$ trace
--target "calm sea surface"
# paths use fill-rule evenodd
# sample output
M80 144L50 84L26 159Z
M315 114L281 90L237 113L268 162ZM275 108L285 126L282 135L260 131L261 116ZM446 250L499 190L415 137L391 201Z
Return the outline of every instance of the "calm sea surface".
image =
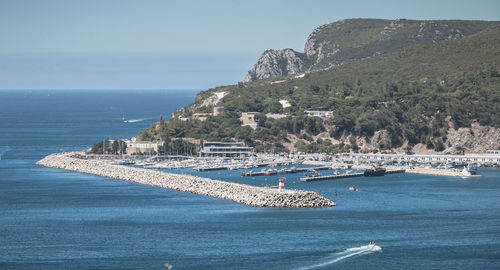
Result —
M158 119L160 114L167 116L193 100L195 91L0 91L0 269L165 269L166 262L176 269L494 269L500 268L500 170L480 170L481 178L458 178L397 174L376 178L359 178L303 183L299 181L300 174L287 175L286 186L316 191L338 203L337 207L322 209L263 209L244 206L228 201L88 175L35 166L35 162L50 153L86 149L99 140L132 137ZM199 173L188 169L177 172L199 174L213 178L256 185L277 185L276 177L240 177L240 171L222 171ZM370 250L365 247L372 239L380 249ZM350 185L356 185L360 191L348 192ZM138 122L123 123L122 116Z

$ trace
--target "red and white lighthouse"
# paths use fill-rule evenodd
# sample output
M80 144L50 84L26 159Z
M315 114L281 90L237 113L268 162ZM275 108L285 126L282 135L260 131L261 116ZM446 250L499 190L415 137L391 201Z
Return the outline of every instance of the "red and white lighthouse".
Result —
M285 177L284 179L284 177L280 177L279 180L278 190L279 189L281 191L285 189L284 182Z

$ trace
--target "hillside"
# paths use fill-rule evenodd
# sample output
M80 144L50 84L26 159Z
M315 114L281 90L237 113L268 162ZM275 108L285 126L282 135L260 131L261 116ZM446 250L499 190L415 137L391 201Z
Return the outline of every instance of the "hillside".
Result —
M194 103L182 109L167 123L158 123L138 135L139 140L190 138L206 140L239 140L256 147L256 151L284 151L329 152L357 151L368 152L417 149L422 152L431 151L454 153L473 152L500 148L500 62L500 25L491 23L492 27L460 39L414 45L410 47L300 76L294 75L216 88L199 93ZM225 112L202 121L192 117L193 113L212 112L214 106L225 107ZM308 117L305 110L319 107L333 112L333 118ZM243 126L241 117L243 112L259 112L252 117L258 127ZM284 109L279 101L287 101L291 106ZM270 114L280 114L283 119Z
M260 57L252 69L247 72L243 82L255 81L261 79L290 75L320 70L342 65L353 61L357 61L393 52L419 44L432 43L449 40L460 39L478 32L498 23L495 22L447 20L426 21L399 19L393 21L378 19L347 19L317 27L310 35L305 44L304 52L297 52L291 49L277 50L267 50Z

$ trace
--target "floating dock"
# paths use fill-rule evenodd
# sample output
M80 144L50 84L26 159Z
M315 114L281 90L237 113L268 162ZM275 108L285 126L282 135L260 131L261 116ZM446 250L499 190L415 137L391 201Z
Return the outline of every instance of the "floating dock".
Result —
M225 170L233 170L233 166L229 165L222 165L224 166L205 167L206 166L194 168L194 170L201 171L206 171ZM276 166L283 166L290 165L290 162L278 162L274 163L260 163L254 165L257 167ZM324 167L327 169L329 169L329 167ZM235 168L238 169L240 168ZM252 174L255 175L257 174Z
M404 169L400 169L398 170L389 170L384 173L386 174L390 174L399 173L403 173L407 171Z
M306 172L310 170L328 170L332 168L330 167L316 167L314 168L298 168L294 169L278 170L271 173L262 171L250 171L244 172L243 171L242 176L254 176L271 175L284 174L295 173Z
M348 174L344 174L332 175L334 174L321 176L303 177L299 179L304 182L315 181L332 179L347 178L355 177L359 177L364 176L364 173L352 173Z
M227 166L224 166L220 167L203 167L197 168L194 170L201 171L208 171L223 170L227 170L230 168Z
M340 174L336 175L332 174L333 175L316 176L312 177L305 177L299 179L303 182L305 182L316 181L334 179L346 178L359 177L364 176L364 171L360 173ZM406 170L403 169L399 170L389 170L384 173L386 174L402 173Z

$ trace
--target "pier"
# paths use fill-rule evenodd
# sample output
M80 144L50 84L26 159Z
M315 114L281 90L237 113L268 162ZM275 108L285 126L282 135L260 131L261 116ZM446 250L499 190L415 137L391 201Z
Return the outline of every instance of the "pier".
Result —
M355 173L343 174L333 175L335 174L321 176L305 177L300 178L301 181L304 182L316 181L333 179L348 178L358 177L365 176L363 171L362 173ZM388 170L384 173L386 174L403 173L407 170L401 169L397 170Z
M331 175L318 176L308 177L303 177L299 179L303 182L317 181L322 180L336 179L345 178L359 177L364 176L364 173L353 173L349 174L343 174L335 175L331 174Z
M335 203L315 192L309 191L288 189L284 190L265 188L188 175L175 174L133 167L114 164L101 160L94 160L89 158L82 152L70 152L50 155L35 163L38 165L47 167L73 171L133 182L158 187L186 192L233 201L245 205L259 207L315 208L335 206Z
M406 172L406 169L397 169L395 170L388 170L384 173L387 174L402 173Z
M242 176L256 176L269 175L286 174L295 173L306 172L310 170L326 170L331 169L331 167L323 166L325 167L305 168L286 169L284 170L277 170L271 173L270 172L262 171L250 171L244 172L243 171Z
M219 167L203 167L195 168L195 170L200 171L208 171L223 170L227 170L230 168L227 166L223 166Z

